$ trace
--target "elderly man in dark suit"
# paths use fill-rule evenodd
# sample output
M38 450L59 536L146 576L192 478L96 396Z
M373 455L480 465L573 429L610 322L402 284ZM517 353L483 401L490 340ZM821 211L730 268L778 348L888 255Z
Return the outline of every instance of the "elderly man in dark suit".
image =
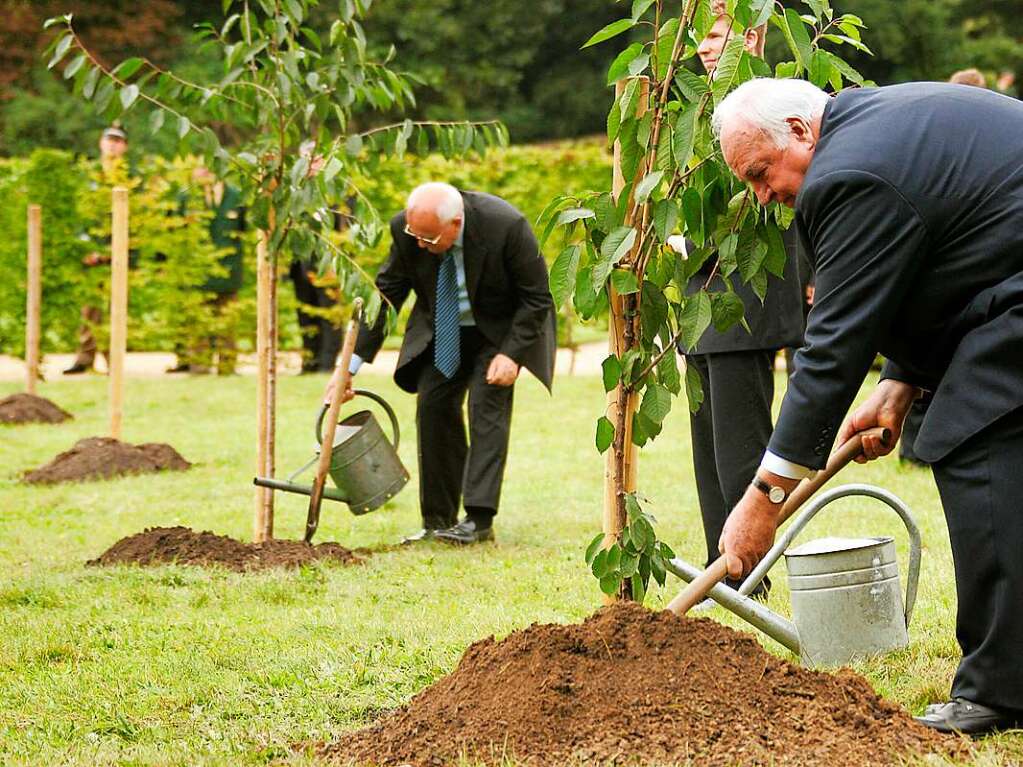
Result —
M691 351L680 346L687 365L695 367L703 382L705 398L698 411L690 415L694 470L707 548L707 564L716 558L718 543L727 515L741 498L750 476L758 466L772 432L772 408L774 393L774 360L779 349L802 346L804 322L802 290L793 230L783 233L788 256L782 276L769 275L766 298L762 304L751 286L734 279L734 290L743 302L747 329L737 325L722 333L710 328ZM696 50L703 65L711 77L728 41L741 34L745 49L752 55L763 56L767 25L736 32L723 0L715 0L711 7L717 18ZM705 288L724 290L723 278L716 276L715 259L710 258L690 280L686 292L691 294ZM765 580L752 595L766 596L770 581ZM705 604L706 608L717 604L710 599ZM695 247L687 240L686 249Z
M934 394L916 443L917 454L932 465L949 527L958 595L957 637L963 653L948 702L930 706L920 721L935 729L980 733L1012 726L1023 717L1023 512L1023 222L1023 103L968 86L916 83L843 92L833 99L807 82L754 80L741 86L718 107L714 120L726 161L736 174L751 185L763 205L776 201L796 208L795 227L816 267L815 303L775 431L753 483L727 521L721 542L731 576L747 573L772 543L779 507L767 494L775 486L789 493L803 475L824 466L832 443L867 427L886 426L898 437L907 410L925 388ZM889 360L870 399L841 423L878 351ZM866 460L888 453L893 445L865 444Z
M404 540L411 542L433 538L464 545L492 539L508 448L514 385L521 367L526 367L550 390L556 349L555 315L546 266L528 221L515 207L495 196L477 192L462 192L447 184L432 182L416 188L409 196L406 209L391 220L392 245L389 257L378 273L375 284L390 305L399 311L412 290L416 295L394 376L400 388L416 394L422 530ZM360 332L352 369L374 358L385 337L383 312L375 325ZM469 417L468 443L462 411L467 394ZM467 515L458 521L460 499Z

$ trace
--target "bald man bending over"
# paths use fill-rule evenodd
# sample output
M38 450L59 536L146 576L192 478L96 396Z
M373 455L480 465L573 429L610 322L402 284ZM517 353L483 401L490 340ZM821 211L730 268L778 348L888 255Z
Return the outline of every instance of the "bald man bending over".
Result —
M377 273L376 286L390 304L399 311L412 290L417 298L409 317L394 379L401 388L417 395L417 427L422 529L403 540L406 544L434 538L452 543L471 544L492 539L508 448L514 384L523 365L551 389L556 347L555 316L546 267L528 220L510 204L490 194L461 191L446 183L430 182L412 190L405 209L390 221L392 245L388 259ZM384 341L384 311L373 327L362 327L351 369L357 371L363 360L372 361ZM468 442L462 408L468 395L469 424ZM460 502L465 504L466 518L458 520Z

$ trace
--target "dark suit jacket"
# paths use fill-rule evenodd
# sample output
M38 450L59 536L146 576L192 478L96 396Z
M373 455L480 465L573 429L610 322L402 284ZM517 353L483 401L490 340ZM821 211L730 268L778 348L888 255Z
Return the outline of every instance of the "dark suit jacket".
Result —
M921 460L937 462L965 440L1023 403L1023 103L983 89L938 83L911 83L887 87L842 92L826 107L816 151L796 201L796 226L816 270L815 304L809 315L805 347L796 354L795 369L769 449L784 458L814 468L823 467L837 430L877 352L890 359L883 375L934 389L934 397L915 444Z
M802 345L804 328L803 291L808 275L801 274L795 229L791 227L783 233L787 257L782 279L769 274L767 292L763 304L748 284L743 283L737 273L730 278L734 289L744 305L744 316L751 332L737 324L721 333L712 326L703 334L691 353L700 354L763 350L774 350ZM716 260L711 257L689 281L686 292L691 295L703 288ZM716 277L710 288L721 290L725 285ZM687 248L696 247L687 240Z
M462 191L465 208L463 250L467 290L477 328L492 345L537 376L549 390L552 384L556 347L556 322L546 266L528 221L517 209L498 197L483 193ZM406 219L404 210L390 220L392 245L388 259L377 273L376 287L398 311L413 290L417 300L409 317L394 379L405 391L416 392L419 366L413 363L429 348L434 332L434 306L440 257L418 247L415 239L404 233ZM362 327L355 352L364 359L372 362L384 339L385 314L383 310L373 328Z

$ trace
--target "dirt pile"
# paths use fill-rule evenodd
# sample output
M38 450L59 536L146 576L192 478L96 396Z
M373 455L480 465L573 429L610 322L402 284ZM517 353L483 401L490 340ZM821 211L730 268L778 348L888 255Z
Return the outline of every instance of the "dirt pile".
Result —
M158 443L133 445L110 438L97 437L80 440L69 450L60 454L49 463L25 475L24 482L42 484L111 478L118 476L167 470L186 470L192 465L169 445Z
M16 393L0 400L0 424L48 423L60 423L72 418L71 414L65 411L49 400L38 396L25 393Z
M185 526L151 528L118 541L99 557L86 563L91 566L130 564L149 566L173 563L206 566L219 566L238 571L250 571L278 567L296 567L319 560L325 560L345 564L357 564L363 560L355 553L337 543L329 542L313 545L301 541L276 539L262 543L246 543L207 531L198 533Z
M499 642L489 637L470 646L455 671L372 725L321 748L321 754L337 764L430 766L456 764L460 755L494 766L511 756L532 767L617 764L825 766L899 764L899 755L930 752L965 753L968 748L960 739L941 736L921 726L897 706L878 697L864 679L846 670L832 675L806 670L766 653L754 639L705 619L680 619L668 612L655 613L631 603L605 608L577 625L534 625Z

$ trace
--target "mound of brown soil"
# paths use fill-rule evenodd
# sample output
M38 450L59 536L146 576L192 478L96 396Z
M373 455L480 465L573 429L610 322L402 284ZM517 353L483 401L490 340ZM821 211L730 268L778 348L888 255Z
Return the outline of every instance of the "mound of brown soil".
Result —
M46 465L26 474L24 481L28 483L54 483L108 478L139 473L149 473L167 470L186 470L192 465L169 445L157 443L133 445L110 438L97 437L79 440L70 450L60 454Z
M206 566L219 566L238 571L260 570L275 567L296 567L319 560L327 560L344 564L357 564L363 560L354 553L337 543L329 542L313 545L300 541L275 539L262 543L246 543L207 531L198 533L188 528L178 526L152 528L118 541L99 557L86 563L94 566L124 564L147 566L173 563Z
M928 752L963 753L969 748L960 739L943 737L921 726L897 706L878 697L865 680L849 671L830 674L806 670L767 653L754 639L705 619L681 619L668 612L655 613L631 603L602 609L580 625L533 625L498 642L488 637L467 649L456 670L371 726L322 748L320 753L336 763L366 765L445 765L457 763L460 755L494 766L508 755L532 767L579 764L712 765L818 765L826 767L898 764L899 755Z
M0 400L0 423L7 424L42 423L59 423L70 420L72 416L49 400L38 396L26 393L16 393Z

